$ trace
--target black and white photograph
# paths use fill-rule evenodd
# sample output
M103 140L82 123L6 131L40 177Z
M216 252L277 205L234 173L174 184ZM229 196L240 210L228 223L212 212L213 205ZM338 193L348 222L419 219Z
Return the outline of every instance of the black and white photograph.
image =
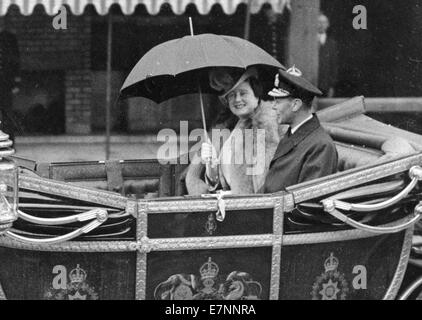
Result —
M159 319L178 317L184 319L229 316L260 317L266 307L256 300L422 300L422 0L0 0L0 300L173 300L154 305L152 312ZM218 300L198 304L186 300Z

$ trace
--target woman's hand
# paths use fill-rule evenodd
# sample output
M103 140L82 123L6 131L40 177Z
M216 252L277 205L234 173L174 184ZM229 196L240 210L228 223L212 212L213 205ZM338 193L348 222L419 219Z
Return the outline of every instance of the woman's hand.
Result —
M209 142L202 143L201 150L201 158L203 163L212 165L213 167L215 163L216 165L217 159L217 154L216 150L212 144L208 141Z
M214 188L218 186L219 177L218 176L218 169L217 165L218 163L216 150L210 141L208 139L208 142L202 144L201 149L201 158L203 163L205 163L206 170L205 171L206 178L206 182L210 187L214 187Z

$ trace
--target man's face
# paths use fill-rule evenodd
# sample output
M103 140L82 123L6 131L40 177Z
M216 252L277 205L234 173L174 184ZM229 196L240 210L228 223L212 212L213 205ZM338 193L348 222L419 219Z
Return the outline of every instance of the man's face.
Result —
M277 117L277 123L280 124L291 124L292 121L294 116L293 107L293 101L294 101L291 97L288 97L284 98L276 98L274 101L273 107L272 107L274 111L275 110Z
M327 30L329 26L329 22L327 17L324 15L320 15L318 18L318 33L323 34L321 33L326 33L326 29Z

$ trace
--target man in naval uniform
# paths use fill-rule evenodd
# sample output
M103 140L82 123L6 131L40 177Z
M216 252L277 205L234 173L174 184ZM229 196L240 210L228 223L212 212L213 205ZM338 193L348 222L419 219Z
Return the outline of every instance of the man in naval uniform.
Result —
M333 141L321 126L316 114L312 113L311 108L314 97L322 94L320 90L303 78L299 69L293 67L286 71L280 70L275 76L274 87L268 94L275 99L273 108L277 114L277 120L280 125L290 125L288 132L280 141L270 165L262 191L267 194L283 190L287 187L331 174L336 172L338 159L337 151Z

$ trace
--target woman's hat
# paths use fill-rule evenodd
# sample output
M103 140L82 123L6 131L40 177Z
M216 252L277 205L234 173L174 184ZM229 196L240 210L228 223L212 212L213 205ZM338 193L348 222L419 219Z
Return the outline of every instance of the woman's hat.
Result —
M209 73L209 81L210 87L222 94L227 91L232 87L235 82L233 74L233 72L231 72L230 68L224 67L214 67Z
M280 68L275 76L274 87L272 90L268 92L268 95L277 98L281 98L291 96L321 96L322 92L318 88L312 84L302 76L302 72L294 66L285 71Z
M225 99L229 93L236 89L240 84L250 78L254 78L258 79L258 70L254 67L247 68L247 70L239 77L237 81L234 80L237 78L235 73L228 68L224 67L219 67L211 70L209 74L209 82L211 87L217 91L221 92L220 98Z

